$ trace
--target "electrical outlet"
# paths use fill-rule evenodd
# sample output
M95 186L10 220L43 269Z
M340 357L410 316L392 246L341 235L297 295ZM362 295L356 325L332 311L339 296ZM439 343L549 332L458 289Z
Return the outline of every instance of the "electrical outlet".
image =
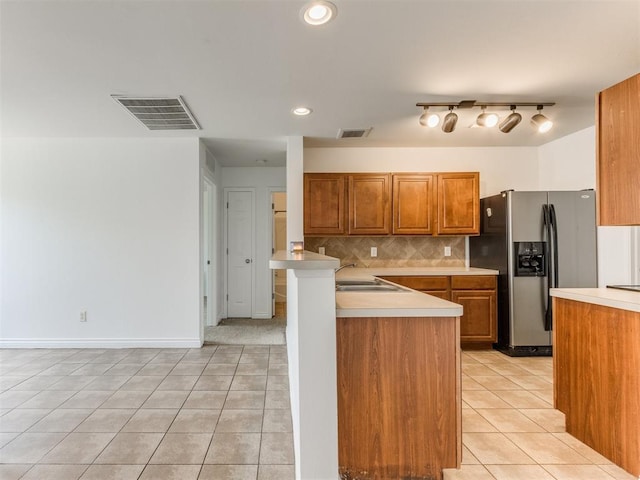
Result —
M81 310L80 311L80 322L86 322L87 320L87 311L83 309Z
M449 246L445 246L444 249L444 256L451 256L451 247Z
M371 257L377 257L377 247L371 247Z
M318 253L322 255L325 255L325 247L319 247L318 249Z

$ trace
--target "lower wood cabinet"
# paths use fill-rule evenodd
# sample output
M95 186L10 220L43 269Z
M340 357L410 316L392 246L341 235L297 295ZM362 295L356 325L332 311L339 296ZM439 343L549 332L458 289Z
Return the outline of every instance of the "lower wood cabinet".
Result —
M464 346L489 346L497 340L497 282L495 276L451 276L451 301L463 305L463 315L461 319L461 341Z
M382 276L383 279L462 305L464 313L460 320L460 337L462 346L466 348L490 348L497 339L497 281L495 276L489 275L461 275L457 276Z
M567 432L629 472L629 478L640 477L640 370L640 312L554 297L553 302L553 318L554 406L565 415Z
M381 318L336 318L338 398L338 449L340 478L346 480L405 479L421 479L442 480L442 468L459 468L461 460L461 383L459 339L456 317L385 317Z

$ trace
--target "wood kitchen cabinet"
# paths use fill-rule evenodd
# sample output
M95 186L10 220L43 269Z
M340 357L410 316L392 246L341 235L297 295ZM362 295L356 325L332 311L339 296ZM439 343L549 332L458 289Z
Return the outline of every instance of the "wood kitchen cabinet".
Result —
M589 295L585 295L584 301L553 297L553 323L554 407L565 414L567 432L629 472L629 478L640 477L640 368L640 312L633 311L633 300L619 302L620 308L606 306L598 303L610 300L606 297L600 298L595 294L593 300L597 303L590 303Z
M464 347L490 347L497 339L497 284L495 276L460 276L451 276L451 301L463 306L463 315L461 319L461 342Z
M393 219L392 234L400 234L429 235L434 234L434 174L394 174L392 179L393 187Z
M304 175L304 234L310 235L479 235L479 172L459 172L455 173L404 173L400 174L378 173L312 173Z
M346 191L346 180L343 174L304 174L304 235L343 235L347 234Z
M384 276L379 278L381 278L406 287L447 300L450 300L450 276Z
M596 150L598 218L598 225L640 225L640 151L640 73L603 91L598 94L596 107L597 117L597 143Z
M458 322L456 317L373 317L343 318L337 317L336 328L339 479L365 480L384 479L420 479L443 480L443 468L459 468L461 461L461 378Z
M348 232L352 235L385 235L391 233L390 224L391 220L390 199L391 191L389 174L348 174L348 191L349 219Z
M462 346L466 348L490 348L497 339L497 284L496 277L492 275L457 275L455 276L382 276L381 278L413 289L421 292L454 302L463 306L463 315L460 319L460 337Z
M479 189L479 172L465 172L463 173L441 173L437 175L437 234L446 235L479 235L480 222Z

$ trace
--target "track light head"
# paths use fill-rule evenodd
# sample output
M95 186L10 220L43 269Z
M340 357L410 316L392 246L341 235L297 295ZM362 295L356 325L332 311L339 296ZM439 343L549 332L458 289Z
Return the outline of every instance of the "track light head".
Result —
M499 118L497 114L493 113L486 113L485 111L486 107L482 107L482 113L477 117L476 121L477 125L490 128L495 126L498 122Z
M541 113L543 106L538 104L538 113L532 116L531 121L531 125L540 133L545 133L549 131L553 126L553 122Z
M512 113L503 120L499 125L499 130L504 133L508 133L520 123L522 119L522 115L516 112L515 113L516 106L512 104L511 109Z
M440 122L440 118L436 113L428 114L428 107L424 107L424 111L419 118L420 125L424 127L428 127L432 128L437 126Z
M454 131L458 120L458 115L453 112L453 106L449 106L449 112L444 118L442 126L442 130L446 133L450 133Z

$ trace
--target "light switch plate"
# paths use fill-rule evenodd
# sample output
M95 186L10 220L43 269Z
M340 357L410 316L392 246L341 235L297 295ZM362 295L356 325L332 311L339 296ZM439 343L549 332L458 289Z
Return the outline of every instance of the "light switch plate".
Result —
M325 255L325 247L318 247L318 253L322 255Z
M371 257L377 257L377 247L371 247Z
M445 246L444 249L444 256L451 256L451 247L449 246Z

